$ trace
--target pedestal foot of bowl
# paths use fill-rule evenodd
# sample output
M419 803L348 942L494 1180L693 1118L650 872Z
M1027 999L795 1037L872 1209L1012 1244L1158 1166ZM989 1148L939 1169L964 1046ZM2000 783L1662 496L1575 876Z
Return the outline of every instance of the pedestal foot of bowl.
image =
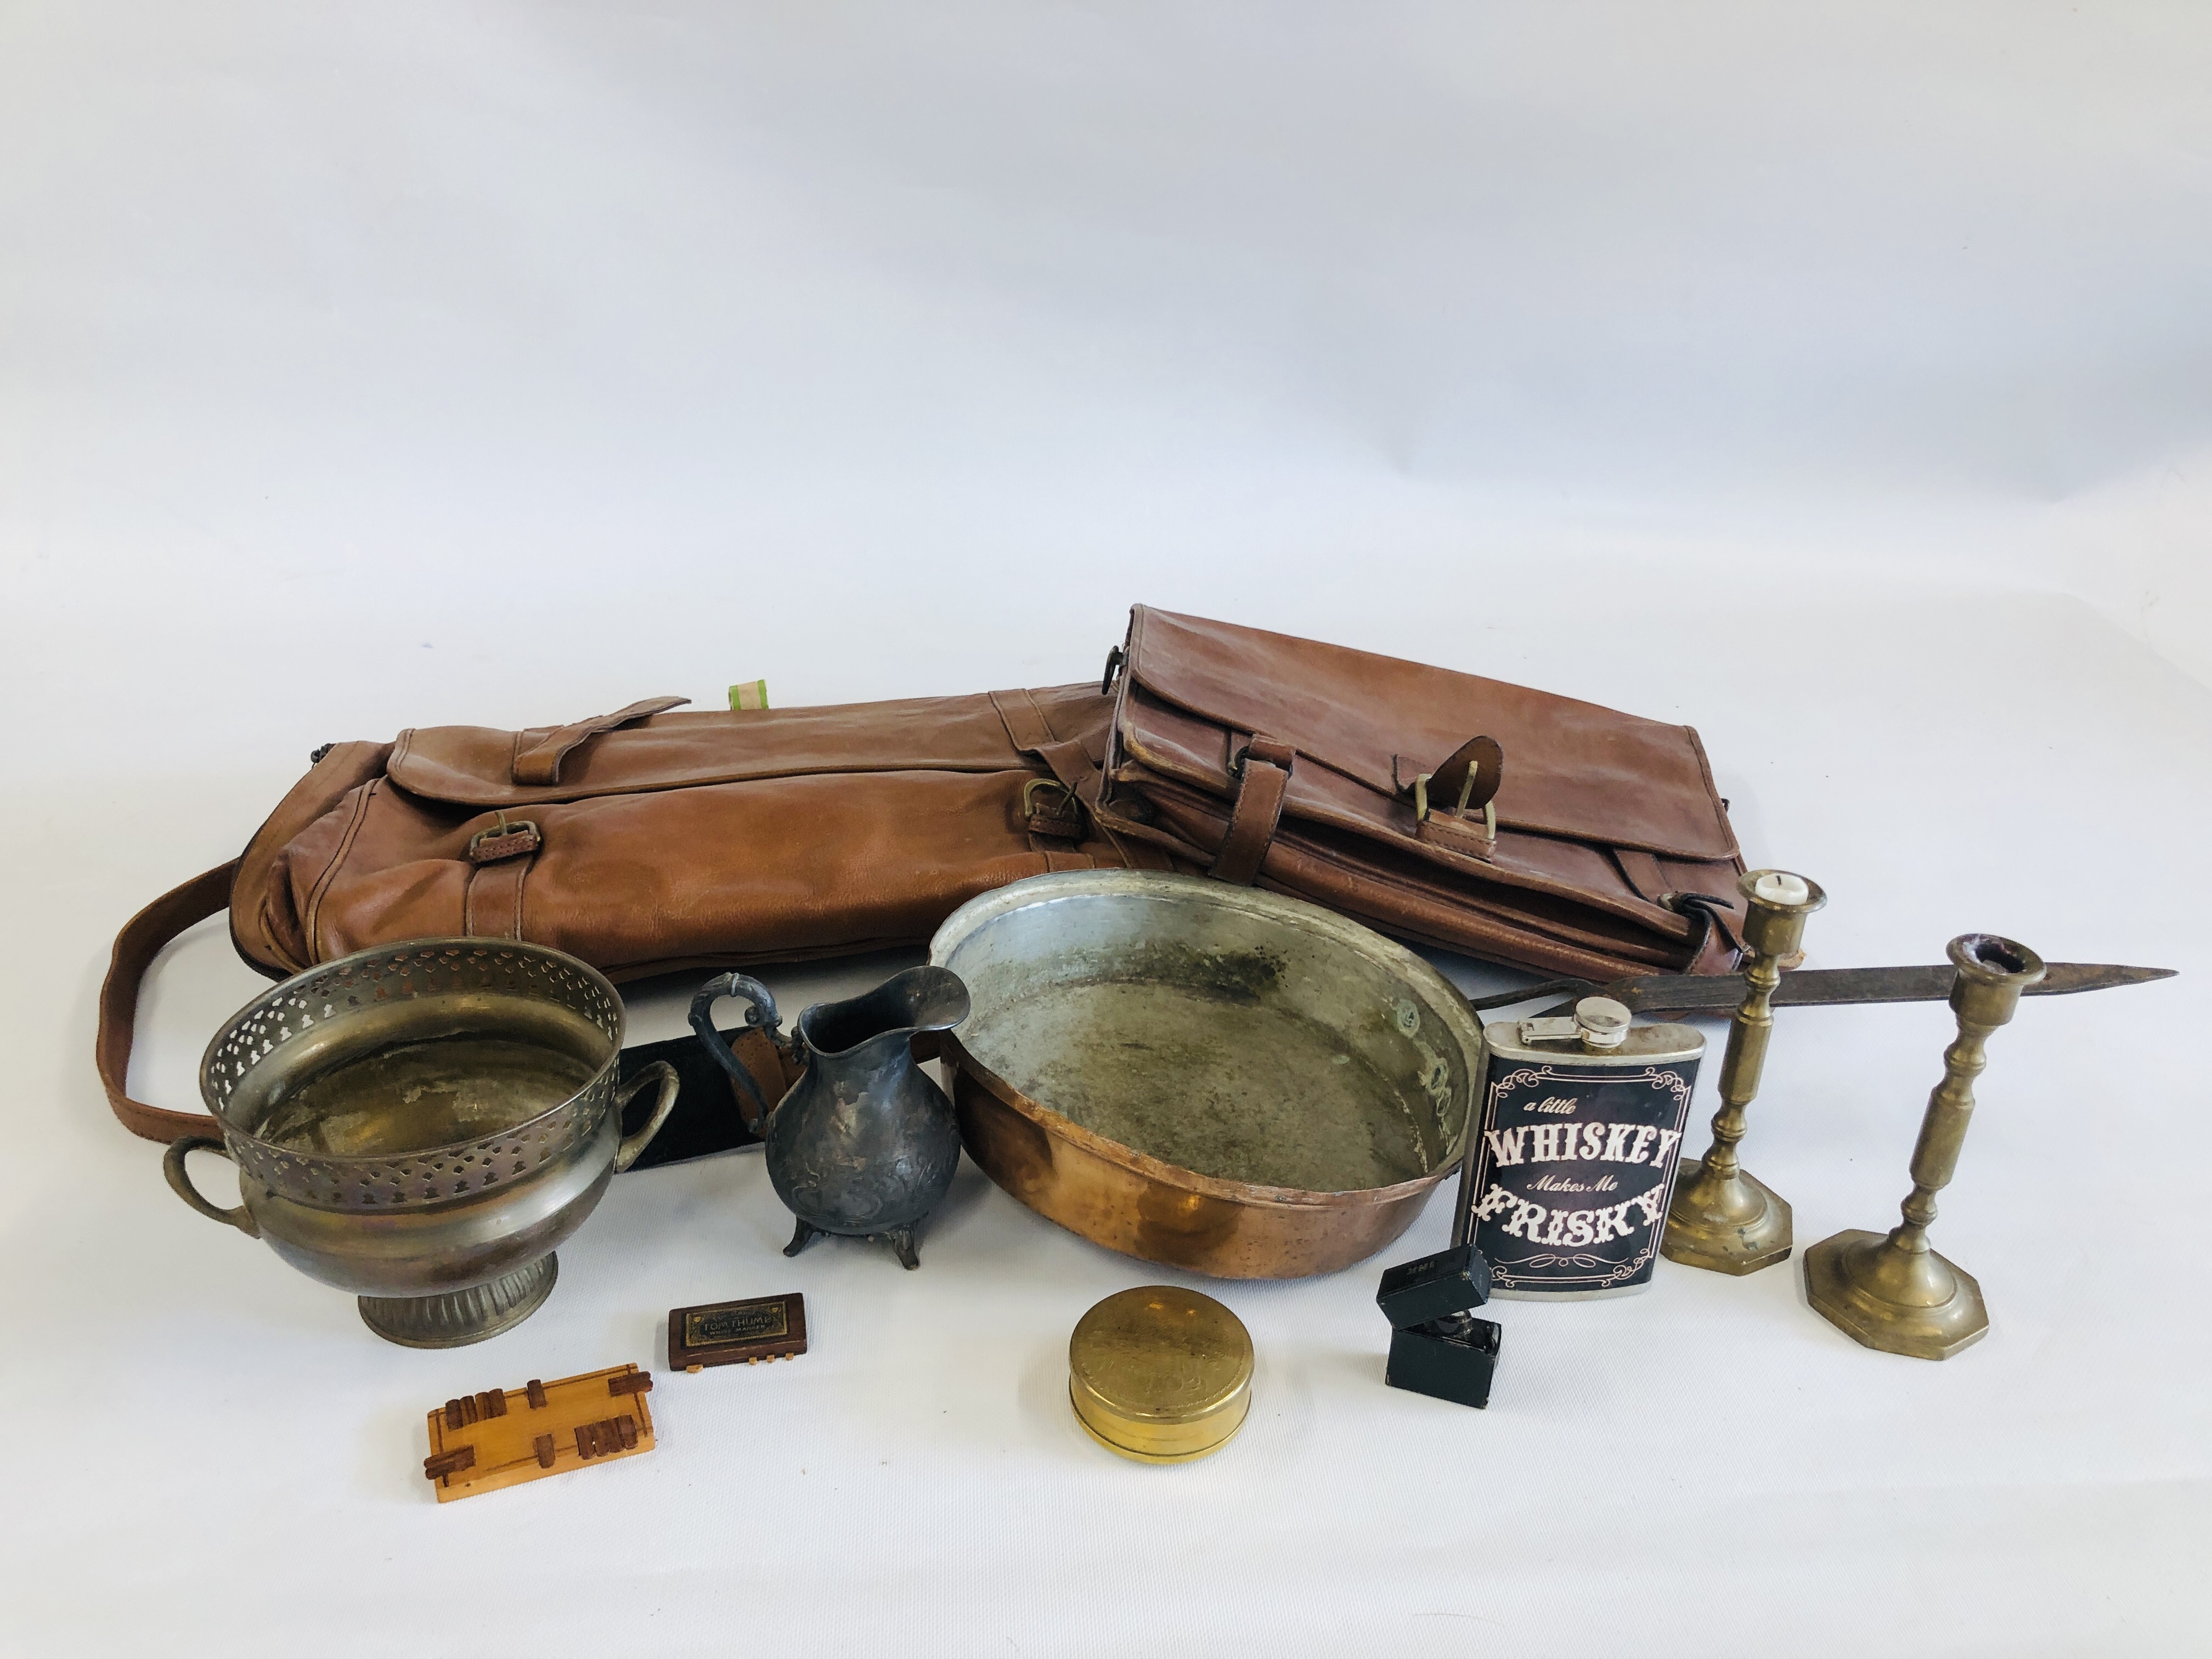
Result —
M373 1332L392 1342L416 1348L447 1348L470 1345L501 1334L526 1319L549 1297L557 1277L557 1256L551 1253L497 1280L454 1291L415 1297L358 1297L360 1316Z

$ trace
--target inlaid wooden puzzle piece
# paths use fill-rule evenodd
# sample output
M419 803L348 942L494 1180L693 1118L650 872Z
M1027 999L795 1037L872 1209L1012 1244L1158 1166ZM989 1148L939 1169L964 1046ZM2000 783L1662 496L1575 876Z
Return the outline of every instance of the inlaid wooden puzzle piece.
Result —
M645 1396L653 1387L652 1375L630 1364L549 1382L532 1378L520 1392L498 1389L450 1400L426 1417L430 1452L422 1467L441 1503L511 1486L599 1462L650 1451L655 1443L651 1414Z

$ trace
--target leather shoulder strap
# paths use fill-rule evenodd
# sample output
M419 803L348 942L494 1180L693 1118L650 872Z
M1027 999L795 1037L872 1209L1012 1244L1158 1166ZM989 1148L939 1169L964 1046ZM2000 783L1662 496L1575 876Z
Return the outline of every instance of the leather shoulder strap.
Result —
M557 784L563 759L573 750L588 739L637 720L659 714L689 702L690 698L665 696L639 701L617 711L554 729L517 750L511 769L512 781L520 786L546 787Z
M151 902L125 923L115 939L110 966L100 991L95 1054L97 1069L114 1115L133 1134L166 1143L187 1134L221 1135L220 1127L210 1115L164 1109L131 1098L126 1091L138 996L144 975L161 950L185 930L226 908L240 861L234 860L196 877Z

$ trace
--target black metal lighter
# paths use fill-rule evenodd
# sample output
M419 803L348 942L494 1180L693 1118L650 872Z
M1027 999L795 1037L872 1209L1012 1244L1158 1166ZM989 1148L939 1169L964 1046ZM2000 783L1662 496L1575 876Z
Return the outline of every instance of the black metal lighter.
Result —
M1474 1316L1470 1310L1486 1303L1490 1293L1488 1263L1472 1243L1462 1242L1437 1255L1389 1268L1384 1272L1376 1300L1394 1328L1384 1379L1389 1385L1479 1408L1486 1407L1500 1342L1500 1328L1495 1322Z

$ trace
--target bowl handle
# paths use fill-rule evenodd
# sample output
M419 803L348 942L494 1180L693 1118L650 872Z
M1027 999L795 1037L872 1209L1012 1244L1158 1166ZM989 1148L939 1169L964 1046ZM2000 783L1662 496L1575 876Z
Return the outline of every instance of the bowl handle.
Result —
M673 1109L680 1085L680 1076L668 1061L656 1060L615 1089L614 1103L617 1115L648 1083L657 1081L659 1091L649 1121L635 1133L622 1139L613 1165L617 1173L627 1170L641 1155L665 1123Z
M228 1210L216 1207L195 1188L185 1169L185 1158L195 1150L211 1151L236 1162L221 1138L191 1133L177 1139L167 1148L163 1159L163 1173L170 1187L191 1208L211 1219L234 1226L251 1237L260 1237L259 1227L243 1204Z

